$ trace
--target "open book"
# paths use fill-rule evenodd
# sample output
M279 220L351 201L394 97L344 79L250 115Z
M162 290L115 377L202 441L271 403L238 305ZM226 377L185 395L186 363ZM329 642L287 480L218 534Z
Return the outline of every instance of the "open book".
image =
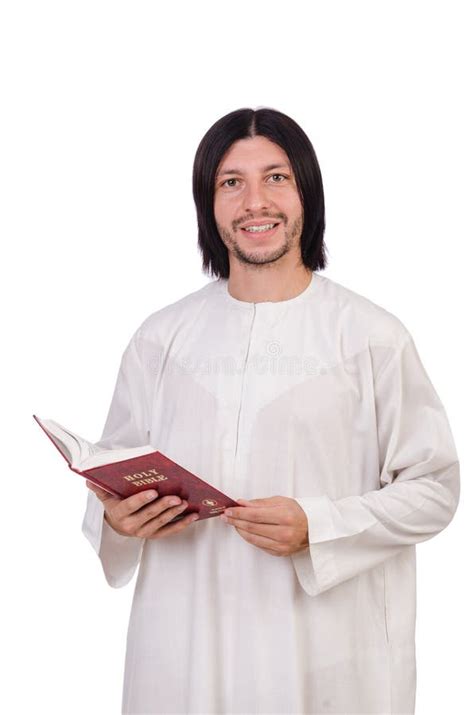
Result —
M117 449L106 449L89 442L51 419L41 419L33 414L36 421L59 451L67 462L70 469L113 495L125 498L144 490L156 489L159 496L177 495L188 502L187 508L171 521L182 519L189 513L194 512L199 513L199 520L219 515L229 506L240 506L235 501L149 445Z

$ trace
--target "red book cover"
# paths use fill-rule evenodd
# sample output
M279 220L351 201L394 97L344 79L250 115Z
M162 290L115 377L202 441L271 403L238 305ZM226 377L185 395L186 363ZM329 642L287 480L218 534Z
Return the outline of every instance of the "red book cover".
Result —
M70 469L112 494L124 498L144 490L155 489L160 497L164 496L175 495L188 502L187 508L171 521L182 519L191 512L199 513L199 519L204 519L219 515L225 508L239 504L194 474L178 464L157 450L147 454L82 470L72 466L70 461L37 417L33 414L34 418L67 462Z

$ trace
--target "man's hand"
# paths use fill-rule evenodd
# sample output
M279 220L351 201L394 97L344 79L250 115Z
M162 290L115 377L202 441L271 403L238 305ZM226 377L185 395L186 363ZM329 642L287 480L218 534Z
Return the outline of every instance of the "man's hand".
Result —
M167 523L186 508L188 503L175 496L166 496L159 498L157 490L150 490L142 491L127 498L116 497L86 479L86 485L102 501L104 508L104 517L107 523L118 533L125 536L130 536L148 539L159 539L182 531L197 518L197 513L192 513L172 524Z
M295 499L279 496L274 497L248 500L239 499L235 500L243 506L228 508L219 518L229 524L234 526L243 539L272 555L279 556L288 556L304 549L309 545L308 536L308 524L306 514Z

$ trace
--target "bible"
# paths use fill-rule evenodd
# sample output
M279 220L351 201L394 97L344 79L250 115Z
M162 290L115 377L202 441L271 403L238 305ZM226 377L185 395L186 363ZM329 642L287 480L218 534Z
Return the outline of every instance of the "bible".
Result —
M70 469L84 477L101 488L118 497L125 498L144 490L156 489L159 497L175 495L188 502L185 511L176 516L170 523L181 519L191 512L199 513L199 520L217 516L230 506L239 506L239 504L150 445L116 449L106 449L89 442L51 419L42 419L33 414L36 421L65 459Z

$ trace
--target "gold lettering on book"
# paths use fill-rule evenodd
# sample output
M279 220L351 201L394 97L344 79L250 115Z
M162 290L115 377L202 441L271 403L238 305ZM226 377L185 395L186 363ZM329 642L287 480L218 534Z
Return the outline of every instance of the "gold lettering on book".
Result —
M167 478L165 477L161 477L163 478L157 477L150 477L152 478L148 478L139 480L134 480L132 483L133 485L138 486L162 481Z
M158 482L166 480L167 478L165 475L158 473L156 469L149 469L149 470L124 476L123 478L127 481L132 483L137 486Z

